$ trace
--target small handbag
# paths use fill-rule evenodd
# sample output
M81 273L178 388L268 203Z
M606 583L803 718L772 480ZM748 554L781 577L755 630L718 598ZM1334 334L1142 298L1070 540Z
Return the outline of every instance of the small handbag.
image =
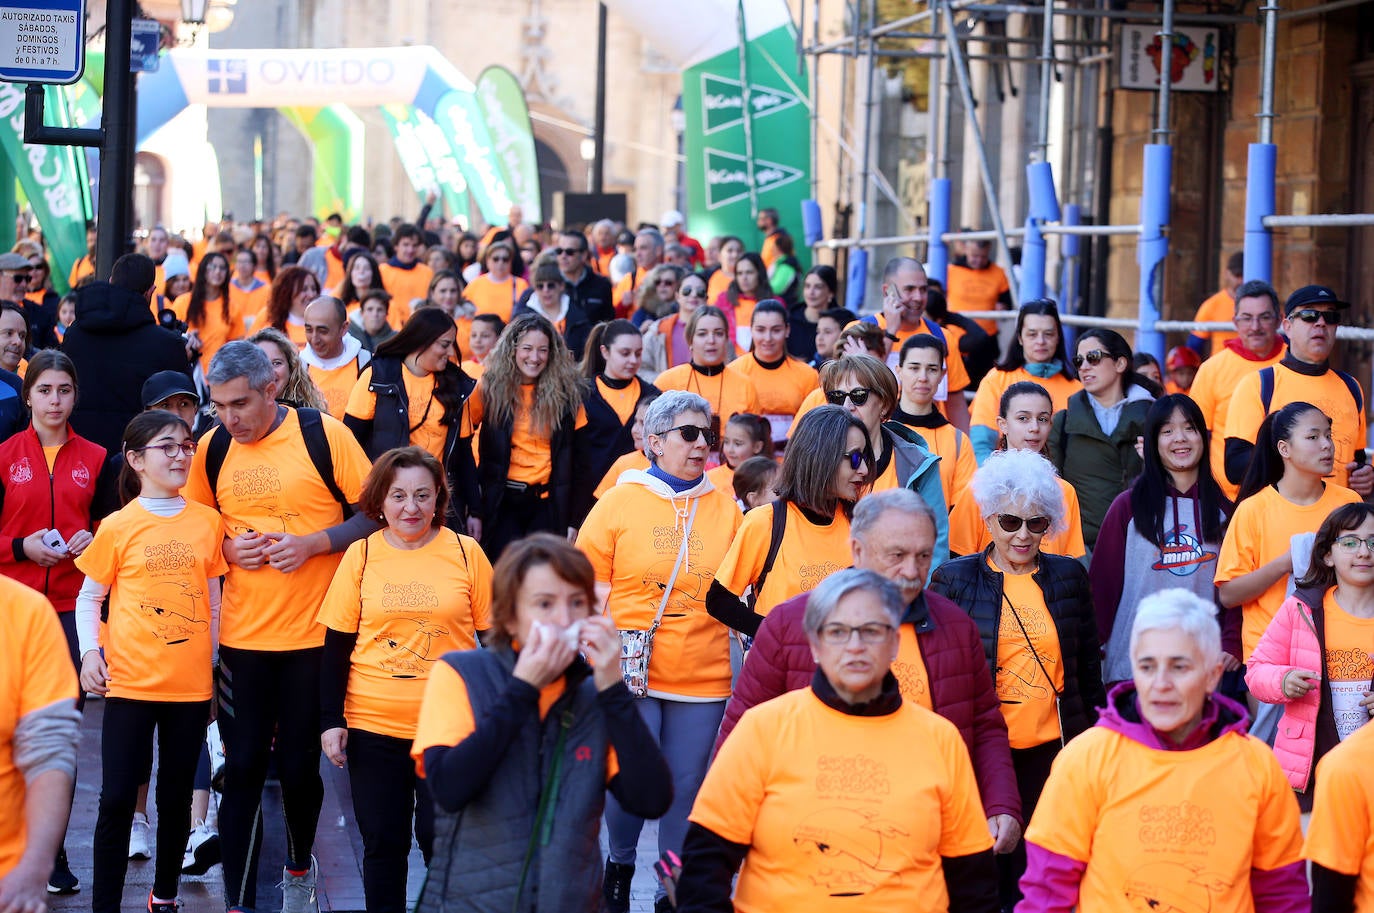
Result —
M669 579L666 583L661 601L651 626L648 630L619 629L622 647L621 670L626 685L634 697L641 698L648 696L648 670L652 652L654 635L659 627L677 577L689 547L690 532L699 501L694 499L686 522L678 555Z

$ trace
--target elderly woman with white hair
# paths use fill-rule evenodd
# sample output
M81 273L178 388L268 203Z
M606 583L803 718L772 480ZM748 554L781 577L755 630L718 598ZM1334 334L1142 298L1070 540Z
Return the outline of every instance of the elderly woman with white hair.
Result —
M950 561L936 570L930 589L960 605L976 622L1007 726L1024 816L1032 815L1053 761L1065 742L1089 728L1106 697L1100 674L1099 640L1086 570L1076 560L1040 550L1047 533L1064 530L1067 521L1064 499L1053 465L1041 455L1027 450L1008 450L992 454L972 479L971 489L992 541L981 553ZM997 857L1003 908L1012 906L1020 897L1017 885L1027 863L1023 844L1013 852Z
M708 614L704 598L743 518L730 492L715 489L703 472L713 441L710 406L702 396L684 391L668 391L649 404L642 424L649 469L627 471L593 507L579 531L577 545L593 564L599 595L607 598L606 609L622 633L625 677L643 719L668 758L673 778L674 802L658 826L659 851L680 852L691 806L703 778L731 688L728 629ZM643 819L628 812L611 796L606 808L610 852L604 883L605 907L613 913L627 911Z
M810 594L802 621L817 668L809 687L793 691L749 709L721 748L697 796L683 850L683 870L677 886L677 912L805 910L997 911L998 905L992 842L979 800L968 751L953 723L904 699L891 669L899 648L898 628L908 605L895 584L871 570L849 569L833 573ZM731 880L742 862L738 883L731 903Z
M1058 758L1026 835L1032 862L1021 884L1025 897L1017 913L1092 913L1121 910L1250 911L1298 913L1309 909L1297 803L1275 756L1263 742L1247 733L1246 709L1215 691L1224 668L1215 605L1182 588L1159 591L1140 601L1129 638L1133 680L1116 684L1095 727L1066 747Z

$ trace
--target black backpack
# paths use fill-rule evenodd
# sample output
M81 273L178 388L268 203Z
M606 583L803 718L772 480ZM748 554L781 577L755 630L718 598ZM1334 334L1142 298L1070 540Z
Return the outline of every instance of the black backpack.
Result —
M336 482L332 458L320 411L309 408L297 408L297 414L303 441L312 464L330 493L341 506L344 520L350 519L354 512L352 506ZM224 425L218 425L212 434L206 449L206 472L211 494L215 496L217 482L229 449L232 438Z

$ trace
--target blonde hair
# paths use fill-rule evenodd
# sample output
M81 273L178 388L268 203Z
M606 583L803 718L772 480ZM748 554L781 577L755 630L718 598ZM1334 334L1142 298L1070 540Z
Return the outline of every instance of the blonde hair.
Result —
M248 342L256 345L262 342L269 342L275 345L282 353L287 363L288 371L286 382L277 394L277 399L299 407L312 408L321 411L328 411L328 406L322 393L313 381L300 358L296 347L283 332L274 328L268 327L259 331L249 338Z

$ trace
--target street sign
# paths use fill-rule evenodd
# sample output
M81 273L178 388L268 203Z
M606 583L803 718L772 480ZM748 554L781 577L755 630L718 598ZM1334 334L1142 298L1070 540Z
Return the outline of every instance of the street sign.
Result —
M131 20L131 72L157 72L160 60L159 53L161 38L161 26L156 20L139 18Z
M0 81L57 84L73 84L83 75L85 61L86 0L3 0L0 4Z

